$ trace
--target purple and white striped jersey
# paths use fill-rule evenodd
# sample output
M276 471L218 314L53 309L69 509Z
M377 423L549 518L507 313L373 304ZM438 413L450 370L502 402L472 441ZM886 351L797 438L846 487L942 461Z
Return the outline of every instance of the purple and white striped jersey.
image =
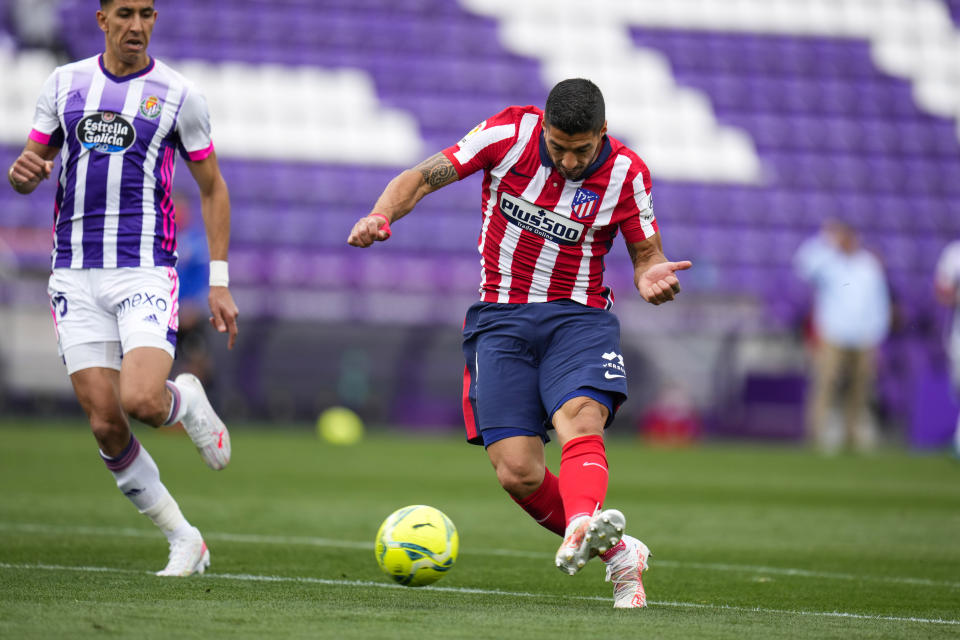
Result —
M103 268L176 265L176 227L171 193L176 150L192 161L204 160L212 151L209 114L204 97L186 78L154 58L145 70L123 77L115 77L104 68L101 55L58 67L47 80L38 102L30 140L61 149L61 164L54 213L52 267L57 268Z

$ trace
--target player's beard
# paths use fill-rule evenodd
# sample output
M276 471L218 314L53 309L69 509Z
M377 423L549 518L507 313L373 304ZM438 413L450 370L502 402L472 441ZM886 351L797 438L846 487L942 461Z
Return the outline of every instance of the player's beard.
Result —
M557 164L557 169L560 174L565 180L573 182L579 181L583 176L584 172L585 174L586 167L580 167L574 172L569 172Z

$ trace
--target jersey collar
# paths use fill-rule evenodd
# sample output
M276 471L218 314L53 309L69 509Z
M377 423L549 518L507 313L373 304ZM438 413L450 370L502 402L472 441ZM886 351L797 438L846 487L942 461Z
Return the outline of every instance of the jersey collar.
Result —
M610 142L609 137L605 134L603 138L601 149L595 161L587 167L580 181L588 180L606 161L609 157L612 151L612 146ZM539 150L541 165L548 168L554 168L555 166L547 151L543 129L541 129L539 136Z
M143 76L151 72L155 66L155 59L149 56L149 63L145 68L122 77L116 76L109 72L105 67L103 60L103 53L98 58L98 63L102 73L114 82L121 83Z

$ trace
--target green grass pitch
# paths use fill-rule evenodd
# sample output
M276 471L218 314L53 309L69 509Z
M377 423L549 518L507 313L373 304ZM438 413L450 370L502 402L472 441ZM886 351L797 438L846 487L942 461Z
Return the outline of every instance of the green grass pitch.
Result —
M822 457L796 449L734 445L663 451L626 438L612 439L607 449L612 472L607 504L626 513L628 531L644 540L655 553L645 580L650 606L647 610L616 611L598 559L573 578L558 572L551 561L559 539L537 526L500 490L483 450L466 445L459 436L426 437L388 431L374 432L358 445L338 448L318 440L312 431L265 425L233 428L233 462L224 472L208 471L184 434L134 428L160 466L162 478L188 518L204 532L213 558L208 574L184 580L151 575L166 563L166 540L118 492L82 419L56 424L0 421L0 638L521 638L525 640L569 638L952 638L960 637L960 463L945 456L886 452L870 457ZM398 507L419 502L440 508L458 525L461 554L452 572L431 588L401 588L380 572L373 557L373 537L382 519ZM558 446L548 445L550 467L557 468Z

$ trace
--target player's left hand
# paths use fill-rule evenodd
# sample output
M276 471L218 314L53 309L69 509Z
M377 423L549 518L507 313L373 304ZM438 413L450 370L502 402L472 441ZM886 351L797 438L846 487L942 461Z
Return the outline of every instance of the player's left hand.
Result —
M239 312L237 307L228 288L220 286L212 286L209 293L208 300L212 315L209 319L212 326L220 333L228 333L228 349L232 349L238 334L238 324L237 320Z
M692 267L692 261L680 261L678 262L665 262L654 264L643 273L637 281L637 287L641 296L646 301L656 305L673 300L680 291L679 281L674 272L688 269Z

